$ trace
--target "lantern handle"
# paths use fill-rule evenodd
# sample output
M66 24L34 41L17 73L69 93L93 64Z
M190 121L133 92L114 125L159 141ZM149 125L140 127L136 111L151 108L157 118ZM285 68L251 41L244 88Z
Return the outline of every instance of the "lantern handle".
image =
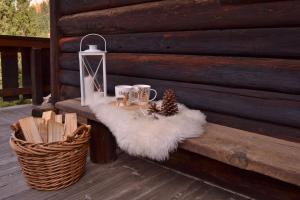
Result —
M106 41L104 37L102 35L94 33L90 33L92 34L88 34L83 37L82 38L80 42L80 51L82 51L82 44L83 40L90 36L97 36L101 38L102 40L103 38L105 51L106 53Z

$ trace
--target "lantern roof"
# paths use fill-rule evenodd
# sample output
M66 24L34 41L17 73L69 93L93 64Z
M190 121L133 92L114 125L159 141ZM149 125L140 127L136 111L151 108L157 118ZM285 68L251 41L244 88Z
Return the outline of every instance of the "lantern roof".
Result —
M81 52L92 53L102 53L106 51L103 51L97 48L97 45L89 45L88 44L89 48Z

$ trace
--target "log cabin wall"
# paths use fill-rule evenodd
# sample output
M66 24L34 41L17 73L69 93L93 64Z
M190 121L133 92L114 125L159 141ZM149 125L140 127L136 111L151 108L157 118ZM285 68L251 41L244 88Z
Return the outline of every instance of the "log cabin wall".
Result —
M125 84L146 83L151 84L153 88L157 89L160 97L165 88L172 88L176 91L179 101L190 107L203 110L209 121L232 127L238 128L288 140L300 141L300 1L250 0L168 0L160 1L138 0L105 0L101 1L93 0L52 0L51 38L52 74L52 93L56 101L80 96L79 72L78 55L80 38L84 35L90 33L96 33L103 34L108 42L107 70L108 74L108 91L113 94L115 84Z

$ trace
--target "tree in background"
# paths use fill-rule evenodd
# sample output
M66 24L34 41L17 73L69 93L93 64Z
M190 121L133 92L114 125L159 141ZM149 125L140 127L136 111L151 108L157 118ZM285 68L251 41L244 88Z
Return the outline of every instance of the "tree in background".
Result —
M37 12L34 7L30 6L30 0L0 0L0 35L11 35L26 36L45 37L49 37L49 8L48 3L42 3L40 12Z

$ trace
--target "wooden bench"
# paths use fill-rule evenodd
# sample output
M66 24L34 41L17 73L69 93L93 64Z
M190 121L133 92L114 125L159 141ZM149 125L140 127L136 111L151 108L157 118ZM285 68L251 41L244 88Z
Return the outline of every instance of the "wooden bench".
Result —
M299 195L300 177L300 144L257 134L212 123L208 123L205 134L198 138L188 139L179 146L179 151L188 151L226 164L240 169L265 175L293 185L288 185L291 190L297 192L289 195ZM102 163L110 162L116 159L116 143L113 136L107 128L97 120L89 108L80 106L80 99L71 99L55 103L55 107L63 112L75 112L87 119L93 126L91 144L91 160L95 162ZM210 170L209 166L205 166L206 170ZM276 191L276 187L272 190ZM173 164L168 166L174 166Z

